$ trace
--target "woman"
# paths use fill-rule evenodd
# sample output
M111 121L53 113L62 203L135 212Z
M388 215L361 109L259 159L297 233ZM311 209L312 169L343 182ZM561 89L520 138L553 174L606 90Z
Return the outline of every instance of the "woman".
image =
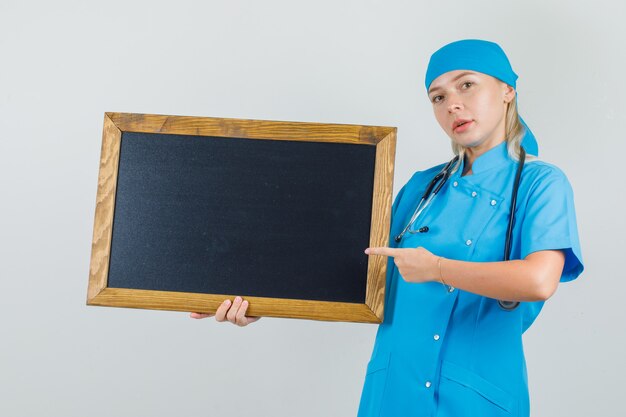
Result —
M554 293L559 282L575 279L583 270L571 187L564 173L554 166L526 156L519 183L511 239L510 260L505 260L505 245L514 185L522 149L533 156L538 154L535 138L517 113L516 78L505 53L496 43L471 39L454 42L443 47L431 56L426 77L426 88L437 120L452 142L454 153L460 156L448 180L428 206L402 234L430 180L442 169L441 165L415 174L399 192L392 209L391 248L367 248L367 254L389 256L384 322L379 327L371 359L368 365L358 416L528 416L530 412L522 334L534 321L546 300Z
M419 201L431 181L447 164L416 172L398 193L392 208L390 248L369 248L364 251L373 256L388 256L385 319L378 329L372 356L367 368L359 409L359 417L374 416L529 416L529 403L526 371L521 335L534 321L546 300L554 293L559 282L575 279L583 270L571 187L565 175L559 169L532 156L539 154L535 138L517 113L516 78L507 57L497 44L482 40L470 39L449 43L431 56L426 76L426 88L437 120L452 142L453 151L459 158L449 163L449 176L426 207L416 216ZM245 317L247 305L239 296L231 306L228 300L217 311L215 319L245 325L257 319ZM510 248L506 249L513 191L515 187L514 221L511 225ZM515 188L517 172L521 166L519 181ZM200 318L209 316L192 313L192 317Z

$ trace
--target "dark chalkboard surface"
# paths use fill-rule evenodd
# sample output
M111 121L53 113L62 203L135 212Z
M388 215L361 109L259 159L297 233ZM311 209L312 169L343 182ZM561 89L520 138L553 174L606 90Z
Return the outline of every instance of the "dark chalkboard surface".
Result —
M364 134L357 125L337 125L111 113L106 115L98 201L108 200L113 207L105 214L96 212L90 284L89 304L213 312L224 296L240 295L250 301L249 315L269 315L334 320L379 321L383 314L373 308L384 289L384 266L372 264L362 250L372 245L374 228L383 247L388 239L388 213L380 214L376 207L390 208L390 201L381 200L381 188L390 200L392 171L380 173L382 165L393 167L393 152L382 152L387 137L387 148L395 144L395 128L380 128L379 138L372 126ZM106 224L105 217L109 224L106 264L102 264L97 248L99 224ZM351 307L369 307L370 318L320 314L319 309L339 311ZM275 305L297 307L292 313L263 309ZM106 192L107 185L113 188L113 196ZM101 275L97 284L94 269ZM146 304L146 298L153 298L153 304ZM186 305L179 304L187 296Z
M365 303L367 255L362 252L369 244L375 156L376 146L306 142L124 132L122 136L108 283L109 287L258 296Z

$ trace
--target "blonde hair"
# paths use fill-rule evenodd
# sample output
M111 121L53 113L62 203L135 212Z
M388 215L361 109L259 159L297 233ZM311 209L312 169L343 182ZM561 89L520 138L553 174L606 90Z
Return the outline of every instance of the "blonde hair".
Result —
M505 141L507 144L507 150L510 157L515 161L519 161L521 142L525 133L525 129L520 121L517 106L517 101L515 97L511 102L508 103L505 118ZM452 141L451 145L454 154L459 156L459 159L455 166L451 172L458 170L465 156L466 147L458 144ZM531 161L538 158L530 154L526 154L525 161Z

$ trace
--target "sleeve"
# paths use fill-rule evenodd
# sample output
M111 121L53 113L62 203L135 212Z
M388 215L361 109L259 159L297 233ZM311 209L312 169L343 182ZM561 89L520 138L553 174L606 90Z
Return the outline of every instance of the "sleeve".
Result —
M572 188L565 174L555 168L535 182L530 190L525 213L521 226L521 258L523 259L531 253L542 250L563 250L566 258L560 281L565 282L570 281L578 277L584 269L578 233L573 192Z

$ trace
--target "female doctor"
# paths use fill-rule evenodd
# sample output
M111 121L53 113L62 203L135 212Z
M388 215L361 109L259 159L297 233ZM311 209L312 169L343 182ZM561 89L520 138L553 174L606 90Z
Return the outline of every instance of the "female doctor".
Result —
M390 245L382 248L366 248L365 254L388 257L385 317L378 330L371 358L368 364L358 413L359 417L490 416L528 416L530 412L525 361L522 346L522 334L534 321L546 300L555 292L558 283L576 278L583 270L571 187L564 173L553 165L537 160L538 148L534 136L517 112L516 76L503 50L496 43L468 38L445 45L431 56L426 75L426 89L438 123L451 139L455 160L415 173L399 192L393 204ZM239 297L232 302L226 300L216 312L216 319L244 326L259 319L245 316L248 303ZM193 318L204 318L210 315L191 313ZM440 180L429 187L435 177Z
M565 174L555 166L537 159L538 149L534 136L517 112L516 77L504 52L496 43L470 38L445 45L431 56L426 75L426 89L438 123L451 139L453 151L460 158L452 163L440 182L445 181L428 205L416 216L415 209L432 179L446 164L415 173L398 194L393 205L390 248L366 248L368 255L388 256L387 288L384 321L379 327L371 359L368 363L358 416L451 416L530 416L526 368L521 335L535 320L545 301L555 292L558 283L576 278L583 270L572 191ZM508 240L507 235L512 212L514 216Z

